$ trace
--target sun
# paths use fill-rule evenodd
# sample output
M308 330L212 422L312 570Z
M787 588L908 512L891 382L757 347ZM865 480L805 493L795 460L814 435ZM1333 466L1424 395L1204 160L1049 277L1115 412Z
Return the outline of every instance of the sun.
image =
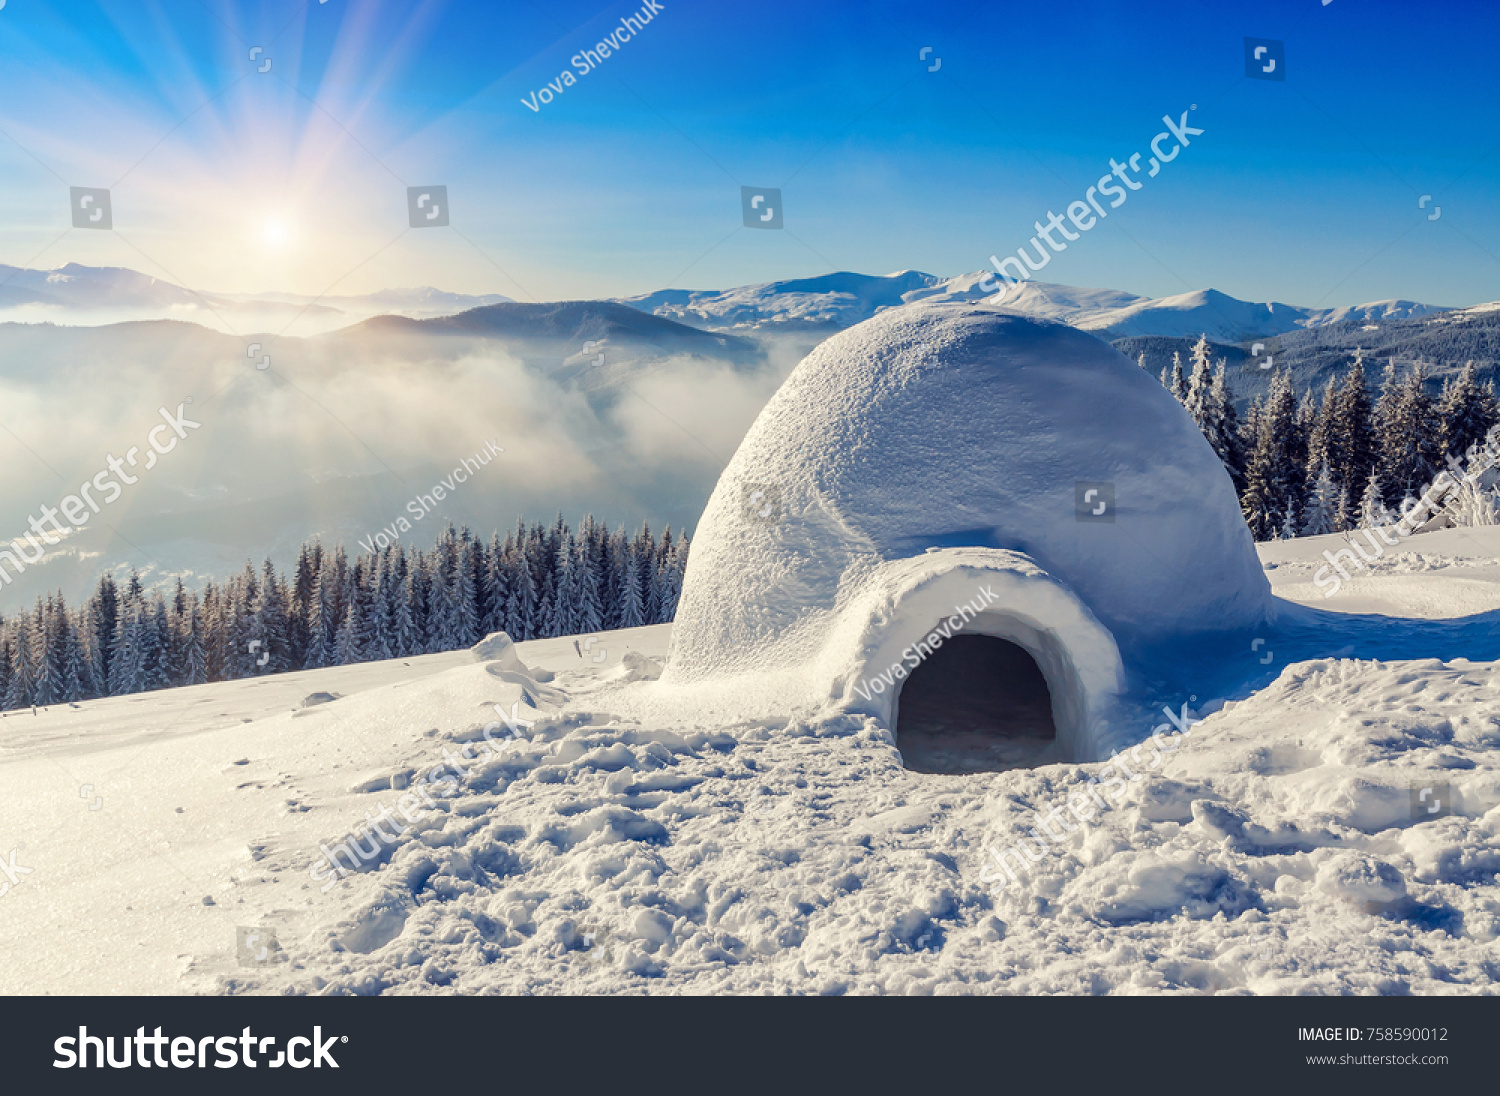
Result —
M285 252L293 245L295 234L293 227L286 219L271 216L261 223L258 234L261 245L268 251Z

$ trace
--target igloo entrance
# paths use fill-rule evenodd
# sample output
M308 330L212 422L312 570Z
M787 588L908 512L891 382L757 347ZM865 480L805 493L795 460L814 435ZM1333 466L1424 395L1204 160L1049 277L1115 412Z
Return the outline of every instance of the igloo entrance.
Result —
M1051 761L1057 734L1051 693L1046 677L1032 654L1019 644L992 635L968 634L954 636L913 670L895 701L896 742L907 768L917 772L951 774L1006 770Z

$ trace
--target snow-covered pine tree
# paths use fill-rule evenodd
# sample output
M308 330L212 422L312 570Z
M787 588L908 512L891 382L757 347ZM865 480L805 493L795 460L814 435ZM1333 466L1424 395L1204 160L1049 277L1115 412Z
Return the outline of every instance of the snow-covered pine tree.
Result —
M1212 391L1212 399L1219 413L1218 436L1210 441L1229 473L1237 492L1244 491L1246 455L1239 416L1228 390L1227 381L1227 363L1222 357L1216 366Z
M338 631L332 654L332 665L349 665L361 661L358 636L360 630L358 620L359 610L355 601L351 600L347 606L343 620Z
M532 567L525 554L523 545L518 543L516 555L512 559L511 583L514 596L514 606L507 609L508 618L515 631L509 633L516 642L537 638L539 596ZM532 542L528 538L524 543L528 545Z
M1375 469L1371 473L1361 498L1359 516L1359 527L1366 529L1377 529L1390 523L1385 501L1384 491L1379 470Z
M356 661L370 661L378 647L380 621L376 601L378 594L373 558L362 558L354 565L351 604L355 612L356 646L358 653Z
M55 653L50 643L47 628L47 615L39 595L34 610L28 617L29 645L34 656L36 673L32 699L34 705L45 707L57 702L58 668L55 661Z
M4 700L4 707L12 710L30 706L34 702L35 664L30 648L29 631L25 624L25 616L23 612L12 633L12 651L11 668Z
M630 628L642 626L645 622L644 605L642 594L639 561L634 544L626 541L622 538L624 553L620 590L620 602L617 628Z
M1417 362L1398 383L1388 432L1381 440L1383 461L1381 467L1387 503L1392 505L1408 495L1420 495L1435 475L1441 462L1439 450L1441 425L1435 401L1426 390L1426 368Z
M226 591L211 582L206 582L202 602L203 606L204 640L206 660L206 673L209 681L222 681L228 678L229 649L228 645Z
M1212 402L1213 373L1209 352L1209 346L1205 333L1191 349L1192 366L1182 401L1184 407L1203 432L1206 438L1211 438L1216 431L1219 412Z
M1396 483L1398 478L1392 465L1400 459L1397 454L1401 441L1397 435L1399 415L1398 408L1401 397L1401 381L1397 374L1395 358L1388 360L1383 370L1379 394L1371 407L1370 424L1374 447L1375 461L1373 467L1380 472L1383 488Z
M1296 507L1289 506L1277 535L1278 540L1296 540L1298 523Z
M1500 421L1500 414L1492 386L1478 382L1474 361L1470 359L1459 373L1445 384L1438 408L1440 423L1438 450L1441 454L1463 460L1470 448L1482 442L1490 428Z
M144 621L143 632L145 639L143 665L143 681L145 691L169 687L172 683L169 664L170 650L170 622L169 613L164 596L158 591L151 600L149 612Z
M1247 466L1247 488L1241 502L1248 526L1257 541L1273 539L1282 528L1289 510L1296 511L1302 471L1295 463L1296 402L1288 372L1279 370L1273 378L1266 403L1257 416L1258 435Z
M1323 469L1328 469L1330 481L1335 483L1329 463L1329 448L1332 429L1332 418L1337 399L1336 382L1330 377L1326 383L1312 427L1308 433L1306 477L1310 493Z
M319 565L318 554L321 545L315 540L311 545L304 543L299 550L287 611L288 621L288 651L287 660L289 668L300 669L305 666L310 638L310 620L312 616L312 600L316 596Z
M184 646L184 662L181 675L182 684L189 686L203 684L207 681L207 661L202 612L195 600L189 607Z
M1174 351L1170 376L1169 390L1180 403L1184 403L1187 395L1187 387L1184 377L1184 369L1180 352Z
M138 585L132 575L132 590L128 590L118 609L114 669L111 675L110 696L128 695L143 690L144 656L143 607Z
M1336 482L1345 490L1352 505L1366 485L1376 460L1375 445L1371 421L1370 399L1367 388L1363 355L1358 351L1339 388L1329 435L1329 461Z
M258 664L260 658L268 653L270 657L264 666L256 666L258 673L280 673L292 668L291 655L291 625L289 619L285 588L274 570L271 559L264 560L256 611L262 643L253 661Z
M452 650L471 647L482 639L479 593L476 583L482 567L482 545L470 537L466 528L464 536L455 547L456 557L451 595L454 602L456 641Z
M304 652L302 666L307 669L322 668L330 664L331 647L329 611L330 599L329 585L331 581L329 569L319 567L315 577L313 593L308 602L307 633L307 645Z
M663 623L673 621L681 593L689 548L689 541L685 531L680 535L676 544L671 550L664 563L662 574L660 598L660 615Z
M392 645L395 656L404 658L419 654L422 649L420 633L416 625L414 609L419 599L418 587L410 565L407 562L395 606L395 618Z
M577 607L576 634L590 634L604 630L604 609L600 592L600 572L591 556L603 548L595 539L591 548L592 537L587 537L577 545L577 572L576 585Z
M100 695L110 695L110 676L114 653L115 638L117 633L118 592L111 574L107 571L101 576L96 593L90 604L90 626L93 632L92 643L94 662L94 674Z
M509 622L507 618L507 607L510 597L510 569L508 564L512 551L512 539L509 535L503 544L497 531L492 537L485 561L484 588L481 600L488 608L481 629L485 635L504 630L509 634Z
M1314 536L1335 532L1340 502L1340 492L1333 479L1325 458L1321 463L1304 507L1302 531L1302 536Z
M395 612L393 593L393 570L391 564L391 549L387 547L369 558L370 576L370 603L368 609L368 641L363 650L363 661L385 661L395 656L390 643L391 619Z

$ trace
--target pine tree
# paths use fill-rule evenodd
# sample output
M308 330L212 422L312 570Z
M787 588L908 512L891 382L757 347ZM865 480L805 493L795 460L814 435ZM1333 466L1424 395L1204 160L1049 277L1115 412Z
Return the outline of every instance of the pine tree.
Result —
M303 668L310 669L322 668L330 664L331 648L329 608L331 596L329 588L331 577L328 569L320 568L316 574L314 590L308 604L307 633L307 644L302 663Z
M1212 393L1214 405L1218 408L1220 419L1218 433L1211 443L1230 475L1237 492L1243 492L1245 483L1246 453L1238 413L1228 391L1226 374L1227 368L1225 360L1221 358L1215 371Z
M317 592L320 546L316 539L311 546L303 544L299 550L287 613L288 667L299 669L305 666L311 635L312 602Z
M640 568L635 546L631 544L626 546L621 584L620 610L618 628L630 628L642 626L645 622L643 601L641 589Z
M390 642L392 620L395 614L395 592L393 587L394 575L391 563L391 551L388 547L377 557L371 557L370 563L373 573L370 586L368 641L363 650L363 656L365 661L383 661L391 659L395 654Z
M1362 353L1357 353L1339 389L1329 434L1329 457L1334 478L1352 500L1358 497L1375 465L1375 447L1371 422L1371 411Z
M1252 534L1257 541L1270 540L1278 534L1290 514L1299 508L1302 471L1294 459L1297 449L1295 416L1296 402L1287 371L1279 371L1273 379L1268 399L1258 418L1258 437L1247 467L1247 488L1241 505Z
M452 650L470 647L482 640L480 606L477 579L480 572L482 550L476 542L468 538L465 530L466 537L455 549L457 555L450 595L454 603L454 618L455 642Z
M93 633L94 674L100 695L112 695L110 688L110 676L115 650L115 640L117 632L118 592L111 574L106 572L101 577L97 591L90 605L90 623Z
M1359 521L1360 527L1366 529L1376 529L1389 524L1389 518L1384 499L1384 492L1379 471L1372 470L1361 499Z
M600 592L599 573L591 558L590 545L586 542L580 542L577 547L577 573L575 591L577 602L576 634L596 633L604 629L604 612Z
M393 624L392 648L395 656L405 658L419 654L422 648L420 636L416 626L413 610L418 594L409 565L403 567L404 573L400 578L399 592L395 605L395 618Z
M1298 525L1296 508L1292 506L1286 510L1284 519L1277 535L1278 540L1289 540L1296 539Z
M1192 368L1182 400L1184 407L1208 438L1217 430L1219 412L1212 402L1213 371L1209 354L1209 346L1205 333L1191 349Z
M352 600L347 606L332 653L332 665L349 665L360 661L358 610L357 605Z
M669 550L663 563L661 584L659 618L662 623L670 622L674 619L682 588L682 582L686 566L689 544L685 531L680 536L676 545Z
M183 684L189 686L203 684L207 681L207 659L204 638L204 628L200 608L196 603L191 603L189 607L184 647L184 664L181 677Z
M1335 483L1330 466L1330 440L1333 428L1333 415L1337 401L1336 382L1330 377L1326 383L1316 416L1308 434L1306 475L1310 492L1323 470L1328 469L1330 481Z
M1474 363L1471 359L1444 387L1437 411L1440 422L1438 449L1441 455L1463 459L1470 449L1483 441L1487 433L1500 419L1494 391L1490 385L1478 383Z
M37 596L34 612L29 619L30 635L30 646L35 658L36 674L32 703L44 707L56 703L58 698L59 674L55 649L48 633L48 614L45 610L40 596Z
M1321 463L1304 508L1302 536L1314 536L1335 532L1340 502L1339 490L1333 481L1326 459Z
M3 707L12 710L31 706L34 702L34 686L35 664L30 647L29 632L23 613L13 633L13 651L10 674Z
M1417 363L1396 386L1389 423L1383 423L1386 433L1380 439L1382 451L1380 469L1387 494L1384 502L1393 503L1408 495L1420 495L1435 475L1441 460L1438 450L1441 425L1435 402L1427 391L1425 367Z
M254 660L257 673L280 673L292 668L291 653L291 628L288 616L285 591L268 557L264 562L256 613L262 645L258 649ZM269 655L264 665L259 665L260 658Z

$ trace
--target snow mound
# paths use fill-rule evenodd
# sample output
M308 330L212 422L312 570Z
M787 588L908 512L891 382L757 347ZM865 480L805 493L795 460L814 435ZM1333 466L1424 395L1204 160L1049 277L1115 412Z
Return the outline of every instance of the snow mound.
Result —
M529 670L520 659L515 650L515 645L507 633L500 631L492 633L470 649L475 661L484 662L498 662L502 669L523 674L529 674Z
M1026 648L1049 678L1062 735L1072 735L1073 757L1090 757L1088 724L1118 683L1119 649L1187 634L1254 626L1272 613L1268 586L1226 471L1189 417L1155 379L1095 337L1057 323L992 308L945 304L894 309L826 341L800 364L764 409L720 479L698 527L662 683L676 686L709 685L746 710L808 702L848 701L940 622L990 586L1006 592L963 630L1002 637Z

